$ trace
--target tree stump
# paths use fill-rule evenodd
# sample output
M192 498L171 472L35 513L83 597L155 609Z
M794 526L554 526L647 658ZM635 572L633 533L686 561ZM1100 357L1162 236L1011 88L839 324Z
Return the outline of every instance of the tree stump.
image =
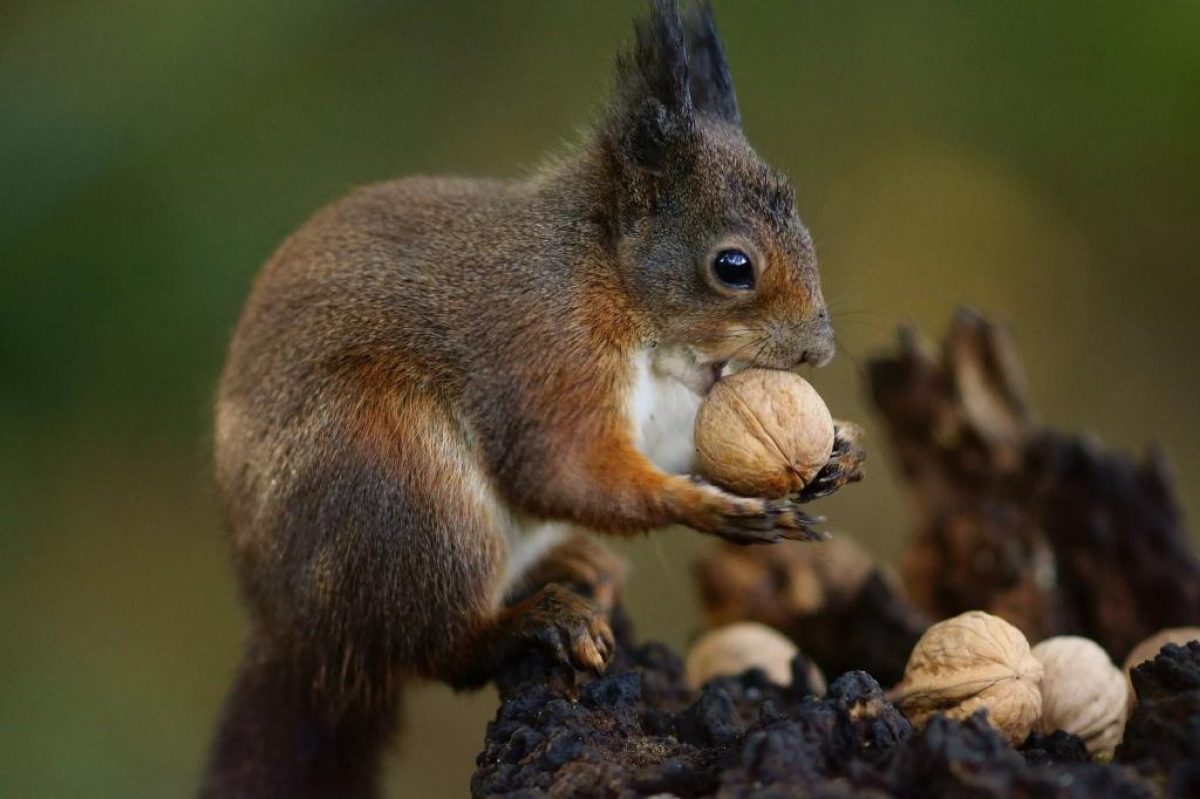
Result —
M897 353L871 362L869 386L905 479L917 499L918 517L897 584L849 542L754 548L721 547L701 562L696 573L709 625L748 620L769 624L793 639L803 654L792 663L793 685L776 686L759 670L713 679L698 690L686 685L681 658L660 644L637 644L621 611L613 621L619 648L606 676L595 678L569 672L531 649L497 676L502 704L488 731L470 787L476 797L927 797L1200 797L1200 643L1167 647L1133 672L1138 699L1113 763L1093 762L1081 740L1060 731L1010 747L979 715L960 723L937 717L917 733L880 688L898 681L911 647L929 622L974 608L1011 620L1033 641L1063 633L1094 638L1119 663L1136 642L1164 627L1200 625L1200 563L1186 535L1162 455L1154 450L1141 462L1039 424L1028 404L1022 371L1008 330L966 310L957 315L939 351L921 342L913 330L902 330ZM815 696L806 655L833 679L825 696Z

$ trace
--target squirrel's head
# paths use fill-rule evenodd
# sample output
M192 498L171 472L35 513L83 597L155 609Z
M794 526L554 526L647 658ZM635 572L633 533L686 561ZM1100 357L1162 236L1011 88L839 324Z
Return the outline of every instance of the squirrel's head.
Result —
M796 213L793 192L785 177L762 161L744 138L735 93L708 2L692 2L682 19L674 0L651 0L650 14L638 23L634 46L618 57L616 96L595 139L611 186L605 207L615 261L630 295L654 326L659 343L688 352L694 370L718 376L725 363L789 369L805 363L822 365L834 355L834 337L819 281L812 239Z

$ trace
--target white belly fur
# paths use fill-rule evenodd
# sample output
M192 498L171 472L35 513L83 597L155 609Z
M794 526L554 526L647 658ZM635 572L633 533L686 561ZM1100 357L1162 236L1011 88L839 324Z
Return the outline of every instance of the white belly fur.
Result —
M633 424L635 444L656 466L669 473L682 474L691 470L694 457L693 429L695 416L702 398L665 372L660 363L671 356L660 359L654 351L643 351L636 355L634 361L634 384L631 394L629 416Z

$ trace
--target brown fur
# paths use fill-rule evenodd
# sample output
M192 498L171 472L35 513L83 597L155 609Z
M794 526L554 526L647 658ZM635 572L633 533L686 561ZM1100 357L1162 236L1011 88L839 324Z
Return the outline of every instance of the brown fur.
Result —
M219 731L204 792L211 796L369 796L403 680L416 676L477 685L522 640L548 646L576 665L601 668L612 642L603 618L615 570L578 543L556 548L535 572L568 582L607 581L608 593L586 597L551 584L504 608L505 526L514 516L561 520L620 534L679 523L744 542L806 537L806 518L793 503L740 498L657 468L637 449L628 409L636 350L685 343L716 359L736 357L776 368L826 359L833 350L810 238L796 216L787 182L759 160L742 137L727 71L705 6L692 14L691 55L673 2L657 0L632 52L620 64L616 100L594 136L576 155L523 182L411 178L364 188L320 212L283 244L258 277L233 338L217 401L216 469L252 625L246 655ZM757 290L740 297L720 292L706 275L712 249L725 240L741 242L763 268Z

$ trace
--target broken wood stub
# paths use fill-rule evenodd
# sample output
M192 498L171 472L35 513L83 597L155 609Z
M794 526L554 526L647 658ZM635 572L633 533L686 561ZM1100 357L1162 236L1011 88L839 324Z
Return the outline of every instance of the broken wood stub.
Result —
M1155 449L1142 461L1104 450L1094 439L1054 431L1038 423L1028 404L1024 376L1010 331L968 310L959 311L940 351L933 350L910 329L902 331L897 354L873 360L869 368L871 395L888 431L903 477L916 498L918 523L900 568L905 591L915 604L936 619L979 608L1008 619L1034 641L1061 634L1083 635L1097 641L1118 661L1140 640L1161 628L1200 622L1200 564L1186 534L1163 455Z

